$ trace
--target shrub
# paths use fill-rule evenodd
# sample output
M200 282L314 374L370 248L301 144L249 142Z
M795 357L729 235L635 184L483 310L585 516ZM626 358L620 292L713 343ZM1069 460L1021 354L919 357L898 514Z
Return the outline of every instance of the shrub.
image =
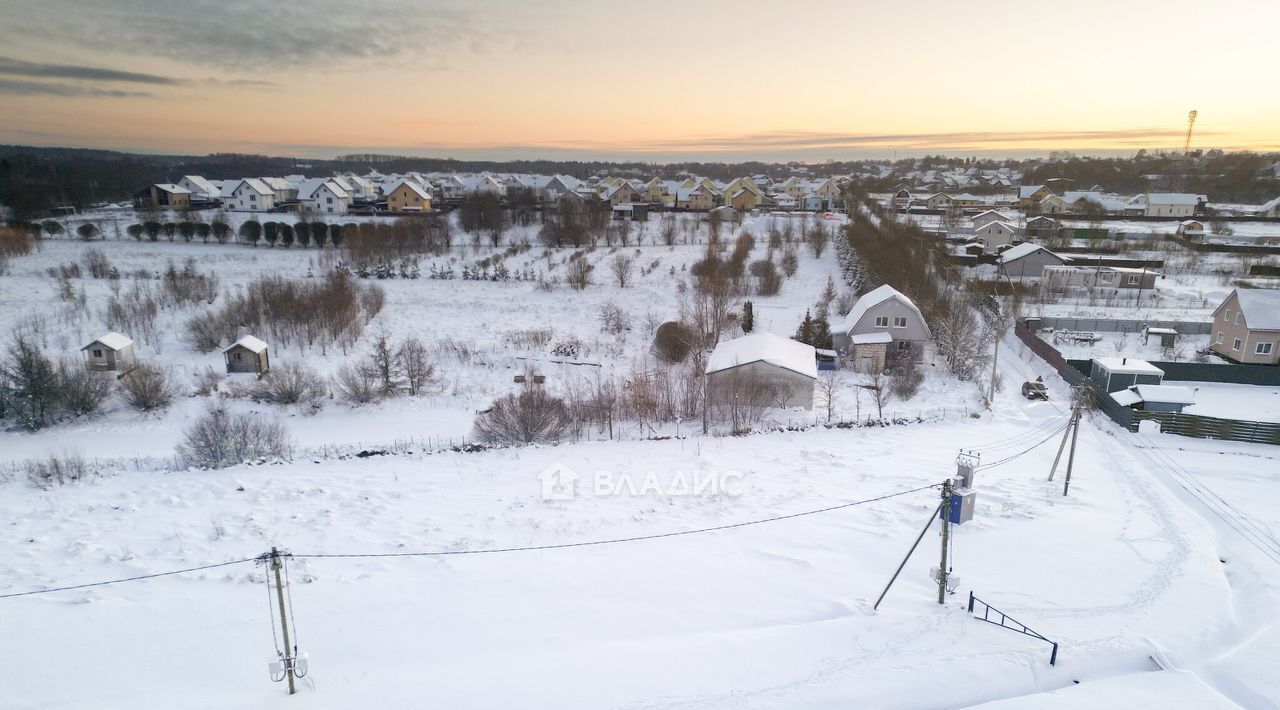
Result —
M156 367L143 364L135 367L121 381L126 401L137 410L144 412L149 412L167 408L172 402L176 394L176 389L172 384L167 372Z
M289 435L284 426L275 420L265 420L258 416L242 413L231 413L220 407L213 407L186 432L175 452L186 467L222 468L257 459L287 457L291 448Z
M376 375L368 368L348 363L340 366L333 376L333 385L339 396L344 400L352 404L366 404L378 398L378 383Z
M898 351L891 356L888 364L889 380L888 386L894 397L901 401L909 399L917 393L925 377L909 351Z
M575 290L582 290L592 283L592 275L593 267L584 255L570 260L566 282Z
M55 486L78 481L91 474L90 468L82 458L76 455L51 455L47 458L25 461L22 467L31 483L42 490L49 490Z
M602 330L607 333L616 335L631 329L631 320L629 315L618 306L610 301L599 305L598 316Z
M682 322L676 321L670 321L662 324L657 328L652 346L655 355L665 362L670 363L676 363L684 361L688 356L696 339L694 332Z
M494 401L490 408L480 413L475 419L474 426L476 437L487 443L510 444L554 443L565 437L571 420L564 401L550 395L540 386L529 383L520 393L507 395Z
M109 260L101 250L94 248L90 248L84 252L83 257L86 267L91 277L95 279L102 279L107 277L111 271L112 266Z
M316 404L327 395L327 388L323 379L312 370L303 365L290 363L274 367L255 383L249 395L256 400L276 404L292 404L303 403Z
M109 376L104 376L91 371L78 362L62 362L58 372L58 387L62 405L68 412L77 415L87 415L98 411L110 393L111 389Z
M766 259L753 262L750 267L750 273L756 279L757 293L763 296L772 296L777 294L781 287L781 277L777 269L771 261Z

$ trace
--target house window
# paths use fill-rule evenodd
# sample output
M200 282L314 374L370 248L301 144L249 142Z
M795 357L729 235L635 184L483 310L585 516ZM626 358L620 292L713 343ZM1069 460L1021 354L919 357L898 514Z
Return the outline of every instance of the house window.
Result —
M104 355L101 349L94 349L93 352L93 356L96 358L100 358Z
M326 199L326 203L328 204L332 204L333 202L333 198L331 197L327 197Z
M902 351L909 350L911 346L909 341L905 340L897 340L896 343L898 351Z
M1231 310L1229 307L1224 310L1223 317L1224 321L1230 321L1231 317Z
M1268 355L1272 352L1273 344L1272 342L1260 342L1256 344L1255 354L1260 355Z
M237 352L233 354L233 359L237 361L241 360L241 352Z
M893 327L898 328L905 328L907 325L907 319L904 317L895 317L893 321Z
M1241 348L1241 339L1237 338L1233 341L1232 351L1239 351Z
M1221 331L1218 331L1216 339L1216 344L1222 344L1224 341L1225 334Z
M889 323L889 317L875 317L875 327L888 327Z
M1242 321L1242 316L1244 315L1240 312L1237 312L1236 316L1234 321L1235 325L1240 325Z
M1128 285L1137 285L1139 279L1138 275L1134 274L1130 274L1128 277Z
M256 202L256 195L250 195L249 197L250 201L252 201Z

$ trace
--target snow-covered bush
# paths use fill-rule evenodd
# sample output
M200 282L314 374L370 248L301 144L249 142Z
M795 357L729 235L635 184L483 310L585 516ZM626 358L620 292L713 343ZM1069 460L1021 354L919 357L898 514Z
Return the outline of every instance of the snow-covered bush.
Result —
M167 408L177 394L176 387L171 383L169 375L166 371L152 365L142 364L135 367L121 379L121 385L126 401L138 411L149 412Z
M177 455L186 467L221 468L262 458L285 458L291 451L290 437L285 427L278 421L247 413L231 413L224 408L214 406L188 429L176 450Z
M570 416L563 400L549 395L542 386L529 383L517 394L509 394L494 401L492 405L477 416L474 423L475 436L486 443L506 444L556 443L567 434L570 424Z
M328 393L324 380L313 370L301 364L289 363L271 368L251 389L250 396L256 400L276 404L318 404Z
M351 404L363 404L371 402L378 398L378 380L374 373L368 368L358 364L346 363L337 369L332 378L334 389L341 398Z
M58 377L58 388L62 406L66 411L76 415L85 415L97 412L111 392L110 376L91 371L81 363L73 361L65 361L59 366Z
M56 486L79 481L92 473L91 469L82 458L76 455L51 455L44 459L29 460L22 464L22 468L33 485L43 490L48 490Z

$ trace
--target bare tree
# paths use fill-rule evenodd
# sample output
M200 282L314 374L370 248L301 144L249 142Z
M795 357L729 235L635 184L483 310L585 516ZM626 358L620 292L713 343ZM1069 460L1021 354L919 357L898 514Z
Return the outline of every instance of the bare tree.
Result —
M256 400L278 404L287 404L308 403L316 405L327 395L327 388L322 378L311 369L301 364L286 363L272 368L257 382L251 391L251 396Z
M503 444L556 443L567 433L570 421L569 413L563 401L546 393L543 387L530 382L517 394L509 394L494 401L492 405L477 416L474 423L475 435L485 442Z
M411 396L417 396L424 393L435 379L435 368L428 356L427 348L416 338L409 338L402 342L396 351L396 358L406 391Z
M611 263L612 272L620 288L626 288L631 279L634 269L634 258L623 254L619 254L614 257Z
M868 381L864 388L868 390L876 406L878 420L883 422L883 408L891 399L892 393L889 383L889 379L883 369L874 367L868 374Z
M580 252L571 258L568 267L568 273L566 277L567 283L575 290L582 290L592 283L592 279L591 275L593 268L585 255Z
M838 407L843 387L837 371L830 370L825 372L817 380L816 385L817 405L821 407L825 414L826 423L830 424Z
M379 328L374 335L374 341L369 355L368 368L376 382L378 394L383 397L392 397L398 394L403 386L402 376L396 352L391 343L391 338L385 328Z

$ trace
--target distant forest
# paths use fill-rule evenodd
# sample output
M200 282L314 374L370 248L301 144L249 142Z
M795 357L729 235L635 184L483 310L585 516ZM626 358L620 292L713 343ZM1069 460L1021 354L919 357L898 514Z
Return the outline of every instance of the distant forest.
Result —
M781 178L799 163L669 163L533 160L511 161L456 160L369 154L341 156L331 160L289 158L242 154L213 154L205 156L148 155L89 149L0 146L0 204L11 208L13 220L43 215L53 207L65 205L81 208L100 203L126 200L143 187L156 182L177 182L183 175L196 174L212 179L299 174L318 176L350 171L363 174L372 169L385 173L444 171L473 172L481 171L562 174L583 178L602 172L620 176L671 177L683 171L719 179L758 174ZM1205 193L1215 202L1262 202L1280 194L1280 182L1269 168L1280 160L1280 154L1230 153L1212 152L1187 160L1178 156L1138 154L1129 158L1085 158L1055 153L1052 159L1008 161L936 156L904 160L830 162L808 166L815 175L880 173L878 166L893 165L894 175L861 181L868 191L890 190L904 181L902 176L912 170L963 168L993 169L1006 164L1024 171L1023 184L1035 184L1051 177L1071 177L1080 190L1099 184L1107 191L1135 193L1151 190L1172 190ZM969 192L991 192L990 188L968 187Z

